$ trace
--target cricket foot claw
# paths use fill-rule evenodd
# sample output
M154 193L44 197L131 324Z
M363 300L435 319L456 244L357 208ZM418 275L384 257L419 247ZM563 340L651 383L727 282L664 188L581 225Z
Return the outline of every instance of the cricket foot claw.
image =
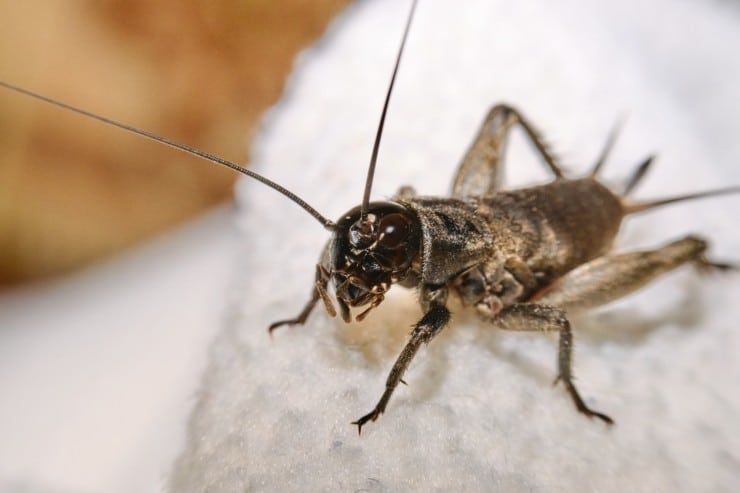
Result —
M614 420L607 415L590 409L586 405L581 402L581 405L576 404L578 411L584 414L590 418L597 418L601 420L606 424L610 426L614 424Z
M291 325L300 324L303 322L299 319L288 319L286 320L282 320L272 323L268 328L268 332L271 336L273 332L273 331L278 328L285 325Z
M600 419L606 424L610 426L614 425L614 420L610 417L609 416L602 413L594 412L589 416L600 418L598 419Z
M569 379L565 379L560 375L558 375L552 385L554 385L561 381L565 384L566 389L571 396L578 411L590 418L597 418L601 420L606 424L610 426L614 424L614 420L607 415L590 409L581 398L574 384Z
M724 272L735 271L740 270L740 266L736 264L723 262L718 262L712 261L702 256L697 263L697 266L702 273L720 272Z
M356 421L350 423L358 426L358 435L361 435L361 430L363 425L369 421L376 421L382 412L376 408L371 412L360 418Z

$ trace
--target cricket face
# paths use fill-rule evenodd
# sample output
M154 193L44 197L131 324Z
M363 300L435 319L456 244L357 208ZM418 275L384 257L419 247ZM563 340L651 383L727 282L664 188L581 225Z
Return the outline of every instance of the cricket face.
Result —
M420 228L419 221L413 213L403 206L392 202L374 202L369 205L365 221L361 217L361 210L359 206L349 211L338 221L330 251L330 273L342 317L346 322L351 319L349 311L350 307L370 306L357 316L356 320L362 320L369 311L380 304L393 283L400 281L407 275L420 250Z

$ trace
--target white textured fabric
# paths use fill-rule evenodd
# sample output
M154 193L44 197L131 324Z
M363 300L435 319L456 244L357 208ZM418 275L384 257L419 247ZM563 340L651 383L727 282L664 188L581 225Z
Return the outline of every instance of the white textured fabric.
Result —
M735 491L740 483L740 314L738 274L701 276L688 267L663 278L650 287L595 314L575 319L575 376L586 402L616 419L613 429L579 414L561 386L553 389L556 355L555 337L500 332L455 307L451 325L418 355L383 416L358 435L351 422L372 409L383 390L385 378L412 325L421 315L413 294L399 288L362 324L345 325L317 308L304 327L280 328L271 339L265 330L271 321L297 314L309 296L316 261L328 233L291 202L247 178L238 187L244 252L235 272L235 299L209 355L211 359L188 430L187 444L173 470L168 486L174 491ZM629 115L604 175L617 184L649 153L657 151L660 159L635 196L648 198L740 183L740 100L736 93L740 78L740 11L730 2L703 3L683 0L645 2L421 0L390 108L373 194L374 198L390 197L401 184L412 184L421 194L445 195L458 161L491 103L507 100L522 109L561 154L565 166L576 174L589 168L617 117ZM252 167L291 189L332 219L359 203L376 124L409 2L379 0L356 3L338 19L323 40L300 59L281 103L267 117L255 147ZM618 248L656 246L692 231L711 238L716 258L740 259L737 196L676 206L628 220ZM517 133L510 144L506 170L508 185L522 185L548 177Z

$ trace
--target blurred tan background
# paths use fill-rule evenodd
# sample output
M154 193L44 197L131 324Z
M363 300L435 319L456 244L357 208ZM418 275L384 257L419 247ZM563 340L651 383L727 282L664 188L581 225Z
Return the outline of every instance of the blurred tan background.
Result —
M32 2L3 2L0 11L0 79L241 163L247 159L249 137L258 126L261 113L278 99L296 53L321 34L329 21L348 0L245 0L180 2L172 0L48 0ZM229 197L236 174L128 134L4 90L0 92L0 287L65 272L99 259L168 228Z

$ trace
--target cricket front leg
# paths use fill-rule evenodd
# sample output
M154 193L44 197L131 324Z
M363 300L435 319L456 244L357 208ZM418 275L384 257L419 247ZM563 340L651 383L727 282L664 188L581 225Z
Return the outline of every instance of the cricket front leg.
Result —
M695 236L688 236L653 250L643 251L604 256L593 260L571 271L532 297L529 301L559 307L566 310L592 308L618 299L631 293L644 286L657 277L687 263L692 262L702 269L728 270L734 267L728 264L710 261L704 256L708 246L706 240Z
M319 262L316 266L316 270L314 283L310 298L300 313L294 318L282 320L273 323L269 326L268 331L271 335L274 330L283 325L303 325L316 305L319 299L322 299L327 313L332 317L336 317L336 310L328 294L328 284L330 279L329 266L329 259L331 242L329 241L324 245Z
M358 434L360 434L363 425L369 421L374 421L384 412L390 398L397 386L402 380L404 374L422 344L427 343L433 339L449 321L450 311L443 305L433 305L416 325L412 331L410 339L398 357L389 374L386 383L386 388L380 399L372 411L351 424L358 425Z
M478 196L488 195L498 190L501 180L501 167L509 132L514 125L518 124L525 132L545 163L557 178L561 178L563 174L555 159L542 138L529 121L517 109L505 104L498 104L491 108L479 130L478 134L463 158L456 173L452 188L453 197Z
M572 368L572 355L573 343L571 326L563 310L550 306L535 304L517 304L508 307L501 311L493 321L497 326L505 330L524 331L536 331L547 332L556 331L560 333L558 357L558 376L555 381L562 381L571 397L578 411L591 418L595 417L611 425L614 421L607 415L593 410L586 405L579 393L573 381Z
M336 316L336 311L327 292L329 277L327 270L320 263L316 267L316 274L314 287L311 293L311 297L298 316L290 319L281 320L273 323L267 328L270 334L279 327L285 325L300 325L304 324L310 314L320 298L324 301L325 309L332 317Z

